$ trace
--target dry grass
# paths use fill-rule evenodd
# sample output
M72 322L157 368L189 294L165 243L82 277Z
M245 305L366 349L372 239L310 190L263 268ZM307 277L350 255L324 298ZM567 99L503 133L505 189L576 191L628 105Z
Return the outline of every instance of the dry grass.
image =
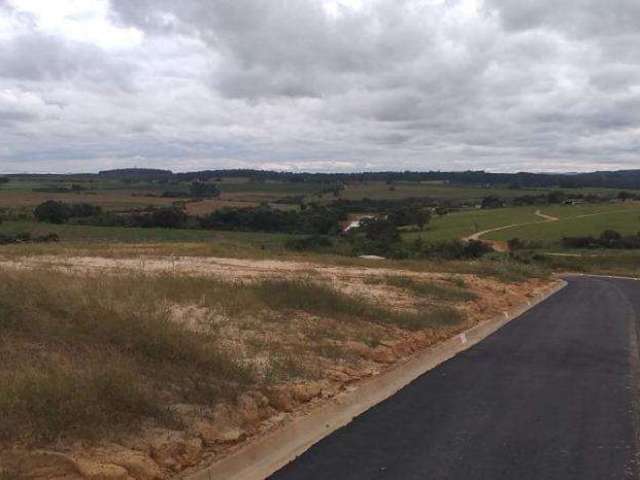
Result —
M368 278L365 283L374 284L378 284L382 283L399 288L408 290L419 298L426 298L433 301L458 302L464 302L477 299L477 295L467 290L463 280L462 285L459 281L453 286L439 284L434 282L420 281L407 276L394 275L390 275L382 278Z
M41 448L93 458L98 449L116 445L141 451L178 430L189 439L197 440L203 425L228 427L248 438L259 437L296 415L310 411L327 399L337 396L352 383L378 373L411 354L447 338L526 299L548 282L536 279L521 285L505 285L493 280L449 270L445 275L398 270L398 262L389 262L394 268L345 268L335 265L193 257L180 259L149 256L121 260L51 256L2 263L0 270L0 451ZM203 458L220 458L238 445L214 441L203 448ZM0 469L0 480L14 480L10 475Z
M164 423L172 420L165 414L172 403L193 402L210 405L262 384L320 376L314 357L340 363L354 361L353 354L341 347L342 328L376 341L381 334L375 329L390 327L411 330L457 324L463 319L456 309L445 307L416 312L387 310L362 297L349 296L326 284L310 280L270 280L231 283L209 278L165 274L159 275L128 274L93 276L75 276L47 269L0 273L0 419L0 441L40 444L68 437L98 437L134 426L145 418ZM232 327L249 333L252 328L262 331L265 339L270 329L293 333L298 329L295 318L301 315L305 318L331 318L331 327L309 320L305 331L311 341L308 345L284 338L265 340L253 335L250 342L257 355L266 355L269 361L260 374L242 352L229 347L224 329L231 325L223 320L233 318ZM204 329L183 324L174 317L176 305L194 306L208 312L201 319Z
M53 440L56 436L75 435L121 428L147 417L161 421L168 401L196 400L213 402L252 382L252 371L219 347L214 335L188 331L172 321L168 307L157 299L149 284L131 280L123 282L114 277L75 277L53 272L0 272L0 353L3 361L0 370L0 439L35 443Z
M169 414L177 403L210 407L221 403L232 404L242 392L268 389L276 384L327 378L327 372L340 368L368 370L377 365L366 349L388 349L394 342L403 341L422 346L456 332L468 323L466 302L475 298L462 278L452 277L436 282L377 271L381 283L406 290L406 298L399 305L388 305L388 298L366 293L337 281L336 288L317 272L309 271L304 278L276 279L255 278L232 282L209 276L157 272L153 275L127 270L66 273L44 269L24 270L0 271L0 448L16 443L37 446L78 438L104 439L138 428L142 423L179 428L178 419Z

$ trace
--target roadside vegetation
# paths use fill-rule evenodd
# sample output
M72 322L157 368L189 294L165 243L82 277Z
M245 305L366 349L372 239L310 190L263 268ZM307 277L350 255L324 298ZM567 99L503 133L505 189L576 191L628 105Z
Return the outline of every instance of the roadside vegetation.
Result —
M360 295L348 295L324 283L304 278L288 280L267 280L233 283L195 276L120 274L116 276L71 275L49 270L0 272L0 412L0 442L18 442L28 445L41 445L69 437L96 439L133 428L141 421L152 419L162 425L172 425L171 405L185 402L211 405L230 399L251 388L265 388L272 382L298 375L314 375L304 367L313 363L303 361L314 351L293 353L277 342L258 342L256 336L251 344L272 359L265 367L253 364L247 356L228 344L224 327L226 319L267 333L270 328L289 330L288 323L298 316L329 319L342 327L324 330L310 326L320 355L343 356L340 344L328 343L323 338L337 338L341 328L382 339L386 327L412 331L454 328L464 322L464 316L454 307L457 302L472 300L473 295L461 295L462 289L454 287L456 294L452 296L447 287L433 288L429 295L446 301L440 305L413 311L386 308ZM193 323L194 314L180 315L183 308L196 308L198 321ZM296 357L297 369L290 363Z

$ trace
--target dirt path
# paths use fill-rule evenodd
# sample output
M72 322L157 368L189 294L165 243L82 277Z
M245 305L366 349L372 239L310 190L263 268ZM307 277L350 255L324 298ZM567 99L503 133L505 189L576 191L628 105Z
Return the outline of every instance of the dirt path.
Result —
M542 213L540 210L536 210L536 212L534 212L535 215L544 219L550 222L560 221L560 218Z
M388 268L335 266L309 262L277 260L263 260L209 257L169 257L109 258L94 256L60 256L45 255L10 259L0 259L0 267L15 269L50 268L72 273L121 273L136 271L151 274L159 274L170 273L188 275L213 277L228 281L291 277L303 278L312 276L331 281L344 280L358 280L373 276L397 275L418 277L428 279L436 279L447 276L447 274L419 272Z

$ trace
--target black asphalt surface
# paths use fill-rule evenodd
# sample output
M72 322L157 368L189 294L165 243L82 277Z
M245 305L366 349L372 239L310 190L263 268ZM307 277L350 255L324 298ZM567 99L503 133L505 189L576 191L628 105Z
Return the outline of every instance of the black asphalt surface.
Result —
M272 480L343 480L399 479L496 480L500 479L593 480L637 478L635 401L637 396L636 324L640 321L640 281L572 276L567 287L475 346L422 376L392 397L378 405L320 442L295 461L272 476Z

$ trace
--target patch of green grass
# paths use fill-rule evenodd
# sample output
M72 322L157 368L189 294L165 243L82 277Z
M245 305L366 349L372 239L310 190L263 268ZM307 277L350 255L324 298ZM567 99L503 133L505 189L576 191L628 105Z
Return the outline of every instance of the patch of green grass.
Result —
M636 277L640 277L640 251L588 251L574 256L570 256L546 254L539 254L537 262L555 271L563 273L568 272L574 272L617 275Z
M314 372L310 372L300 361L300 357L289 352L273 355L269 360L268 368L265 374L266 380L271 383L277 383L305 378L307 378Z
M108 227L64 224L59 225L26 221L8 221L0 224L0 233L11 234L26 232L36 236L54 233L58 235L62 242L77 242L84 246L88 243L92 244L125 243L163 243L178 242L182 243L203 242L209 242L222 248L226 244L238 244L256 248L269 248L277 245L284 250L284 243L291 236L284 234L277 234L242 232L225 232L191 229Z
M242 375L240 371L235 372L235 365L226 361L210 338L184 329L171 319L170 313L165 304L159 301L151 285L136 277L120 280L114 277L71 278L49 272L38 275L22 272L3 275L3 280L0 284L0 309L5 313L0 320L0 329L16 331L44 341L74 342L107 345L149 361L183 365L213 374L228 375Z
M461 301L464 302L476 299L477 297L474 293L467 290L463 287L442 285L432 282L422 281L418 281L410 277L402 276L386 276L385 283L392 286L409 290L414 294L420 297L427 297L434 300L450 301L457 302Z
M20 439L29 443L55 440L62 434L73 434L85 437L97 438L107 430L121 427L146 417L159 417L163 414L150 391L142 387L131 370L114 358L90 362L65 368L55 363L35 367L28 365L0 375L0 409L3 413L0 420L0 440Z
M455 324L462 321L462 315L456 310L450 307L439 307L421 310L417 313L387 310L361 297L347 295L334 289L330 286L303 280L263 281L256 286L260 298L271 308L277 310L300 310L314 315L325 316L347 320L354 318L380 324L390 324L411 330Z
M460 317L455 310L448 307L428 309L418 315L408 312L395 312L381 307L360 296L347 295L326 284L305 279L271 280L229 283L202 277L189 277L165 275L149 277L145 280L157 298L163 298L171 302L186 303L201 303L215 310L220 310L230 315L257 314L269 311L276 312L299 311L319 316L347 321L354 319L383 324L393 324L402 328L416 329L439 326L443 323L449 324L445 317L449 315L453 323L459 321ZM286 315L281 315L276 318L287 319ZM125 283L121 288L127 288Z

